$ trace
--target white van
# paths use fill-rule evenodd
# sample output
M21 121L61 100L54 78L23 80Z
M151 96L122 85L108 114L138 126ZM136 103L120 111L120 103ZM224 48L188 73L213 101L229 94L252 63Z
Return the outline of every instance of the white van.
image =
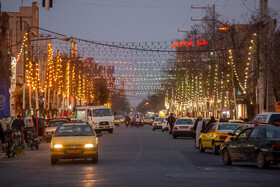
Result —
M275 121L276 119L280 119L280 112L264 112L266 113L261 113L256 115L253 121L256 120L260 121L258 122L261 123L270 124L275 125Z
M96 132L97 133L101 132L102 131L108 131L109 133L113 133L114 123L114 116L110 108L103 106L91 106L93 107L88 107L86 112L87 116L87 121L93 128Z

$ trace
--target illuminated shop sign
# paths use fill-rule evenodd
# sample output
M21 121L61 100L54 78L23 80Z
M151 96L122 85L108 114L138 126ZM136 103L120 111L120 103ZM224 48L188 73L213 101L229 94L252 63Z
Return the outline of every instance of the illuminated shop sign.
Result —
M179 41L172 44L171 45L173 48L178 47L183 47L183 46L187 47L194 46L207 45L207 41L206 40L202 40L202 38L198 38L196 41L196 43L194 42L192 38L191 38L189 42L185 40L186 41Z

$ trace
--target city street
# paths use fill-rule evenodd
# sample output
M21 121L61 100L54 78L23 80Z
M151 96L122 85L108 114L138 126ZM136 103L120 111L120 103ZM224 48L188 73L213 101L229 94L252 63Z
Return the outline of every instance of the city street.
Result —
M99 163L93 164L88 160L64 160L55 165L51 165L50 161L49 146L48 142L40 145L40 150L31 150L27 147L25 156L18 155L14 158L10 159L4 158L1 154L0 163L0 176L1 186L89 186L207 186L275 186L279 185L280 174L280 166L273 166L266 169L258 169L254 163L235 163L231 166L226 167L222 163L220 156L216 155L212 155L209 150L202 154L193 147L194 140L191 138L182 138L174 139L166 132L164 133L159 130L153 131L150 126L145 126L141 128L129 127L124 127L116 128L113 134L103 133L103 136L99 138Z

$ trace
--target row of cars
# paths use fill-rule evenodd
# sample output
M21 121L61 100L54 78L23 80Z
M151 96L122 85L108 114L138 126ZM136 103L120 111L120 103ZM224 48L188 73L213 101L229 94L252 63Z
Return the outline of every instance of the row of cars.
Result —
M211 149L213 154L221 153L222 158L224 165L230 165L234 161L245 161L256 162L259 168L264 168L271 164L280 164L280 127L275 127L274 125L266 124L260 124L257 126L247 123L241 123L241 121L218 122L218 121L209 125L204 132L202 132L199 138L199 150L202 154L207 149ZM177 138L179 136L186 136L195 137L193 130L193 126L195 119L191 118L178 118L174 125L172 134L173 138ZM153 130L160 128L164 131L167 130L171 132L167 123L167 118L156 118L153 126ZM265 114L260 114L264 120ZM257 120L261 118L256 115ZM271 114L269 118L274 117ZM204 119L207 124L207 119ZM265 120L268 121L272 121L269 119Z

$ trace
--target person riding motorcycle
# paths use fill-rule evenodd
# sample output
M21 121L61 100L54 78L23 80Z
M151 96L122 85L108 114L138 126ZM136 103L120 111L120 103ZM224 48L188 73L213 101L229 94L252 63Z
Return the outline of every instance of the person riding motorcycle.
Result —
M135 120L137 125L139 125L137 126L141 125L142 119L141 121L141 117L138 115L137 115Z
M125 117L125 123L131 124L129 123L131 123L131 119L127 114Z

